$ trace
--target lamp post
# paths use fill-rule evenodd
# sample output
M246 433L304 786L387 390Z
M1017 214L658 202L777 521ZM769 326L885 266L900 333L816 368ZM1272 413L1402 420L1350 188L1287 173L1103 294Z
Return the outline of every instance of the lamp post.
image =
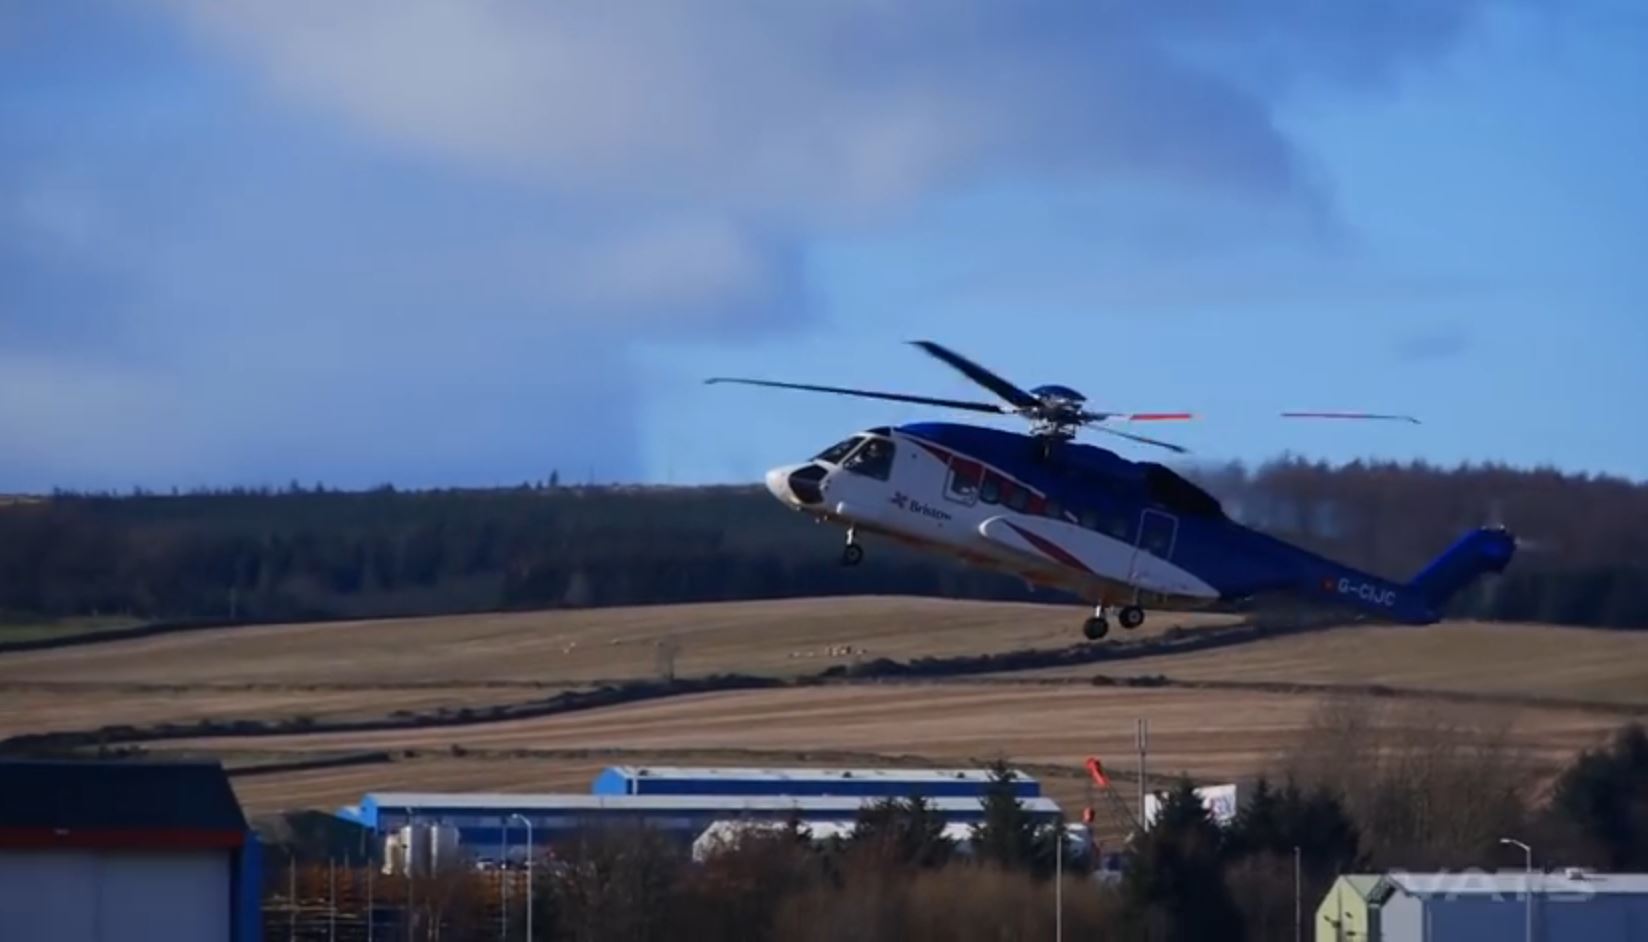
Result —
M1055 942L1062 942L1062 869L1064 852L1063 847L1065 835L1065 826L1062 816L1055 822Z
M527 889L526 935L528 942L533 942L533 886L534 868L533 845L533 825L529 819L518 813L512 813L509 817L518 819L525 825L527 837L526 844L526 860L528 884Z
M1510 838L1500 838L1499 844L1518 847L1525 853L1525 879L1524 883L1525 899L1525 942L1533 942L1533 904L1532 881L1532 851L1529 845L1518 840Z
M414 900L415 886L413 874L416 856L413 852L416 839L416 815L412 807L406 808L408 824L407 838L403 851L403 856L407 881L406 900L406 935L409 942L413 937L416 912Z
M1293 847L1294 906L1295 942L1301 942L1302 938L1301 865L1301 848L1298 844Z
M513 815L503 817L500 839L500 853L498 867L500 894L500 942L507 942L508 934L508 832L509 822Z

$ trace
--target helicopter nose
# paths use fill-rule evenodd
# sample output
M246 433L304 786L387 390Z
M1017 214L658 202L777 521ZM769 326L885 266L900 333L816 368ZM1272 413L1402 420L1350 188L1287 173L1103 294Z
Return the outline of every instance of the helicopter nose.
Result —
M768 489L778 500L787 504L794 504L798 503L794 494L789 488L787 481L789 474L795 469L792 465L769 470L765 476L765 482Z
M808 463L772 469L765 475L765 482L770 492L779 500L792 506L803 506L822 503L821 482L828 470L817 464Z

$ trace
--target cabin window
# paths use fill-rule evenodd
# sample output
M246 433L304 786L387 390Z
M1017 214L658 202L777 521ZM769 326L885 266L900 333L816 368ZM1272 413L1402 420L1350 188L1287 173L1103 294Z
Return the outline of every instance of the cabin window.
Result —
M851 452L854 447L864 440L863 436L854 436L829 447L816 455L813 459L832 464L839 464Z
M873 438L868 440L848 457L841 465L846 471L885 481L890 477L893 462L895 455L895 447L892 441L885 439Z
M1023 487L1004 485L1004 497L1003 501L1009 508L1023 513L1028 507L1030 495Z
M1101 519L1100 515L1096 510L1090 509L1082 509L1079 515L1079 522L1082 527L1096 531L1101 529Z
M986 471L981 482L978 496L980 501L991 504L997 504L1001 497L1002 480L994 473Z
M952 458L948 485L946 493L949 498L960 503L971 505L977 500L983 473L982 468L979 464L959 458Z
M1054 519L1064 519L1064 512L1062 506L1055 500L1050 498L1045 501L1044 510L1045 515Z

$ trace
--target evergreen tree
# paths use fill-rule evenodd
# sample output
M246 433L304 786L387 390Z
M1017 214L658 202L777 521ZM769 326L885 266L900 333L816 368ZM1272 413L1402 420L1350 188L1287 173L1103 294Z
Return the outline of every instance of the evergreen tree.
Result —
M862 853L887 864L925 868L940 867L952 857L953 845L943 833L945 822L924 797L917 795L906 798L890 798L865 805L860 810L846 848L849 853Z
M1039 875L1049 874L1054 869L1058 825L1038 824L1025 808L1014 787L1016 775L1004 759L998 759L989 766L989 781L982 799L982 821L972 828L971 843L976 859L1010 870L1029 870Z
M1133 860L1123 880L1123 893L1133 938L1145 938L1167 942L1200 942L1212 939L1239 941L1243 936L1243 921L1225 885L1222 864L1223 835L1188 779L1181 779L1165 798L1150 829L1138 836Z
M1648 734L1641 725L1633 724L1620 731L1609 749L1586 752L1559 777L1554 790L1551 813L1558 821L1577 833L1609 871L1640 871L1648 868Z

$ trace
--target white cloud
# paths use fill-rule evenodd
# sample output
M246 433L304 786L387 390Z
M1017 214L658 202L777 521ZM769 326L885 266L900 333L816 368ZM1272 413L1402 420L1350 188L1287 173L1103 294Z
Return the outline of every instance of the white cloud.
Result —
M675 201L733 211L829 218L901 204L943 185L983 174L1034 171L1160 175L1281 192L1296 183L1289 145L1271 124L1264 100L1173 50L1173 38L1246 38L1246 18L1162 16L1143 4L1099 4L1097 13L1056 5L996 5L966 2L668 2L560 3L405 0L258 2L176 0L205 37L259 68L282 94L404 144L475 167L607 199ZM1331 26L1314 16L1307 25L1333 39ZM1269 23L1288 36L1289 22Z

